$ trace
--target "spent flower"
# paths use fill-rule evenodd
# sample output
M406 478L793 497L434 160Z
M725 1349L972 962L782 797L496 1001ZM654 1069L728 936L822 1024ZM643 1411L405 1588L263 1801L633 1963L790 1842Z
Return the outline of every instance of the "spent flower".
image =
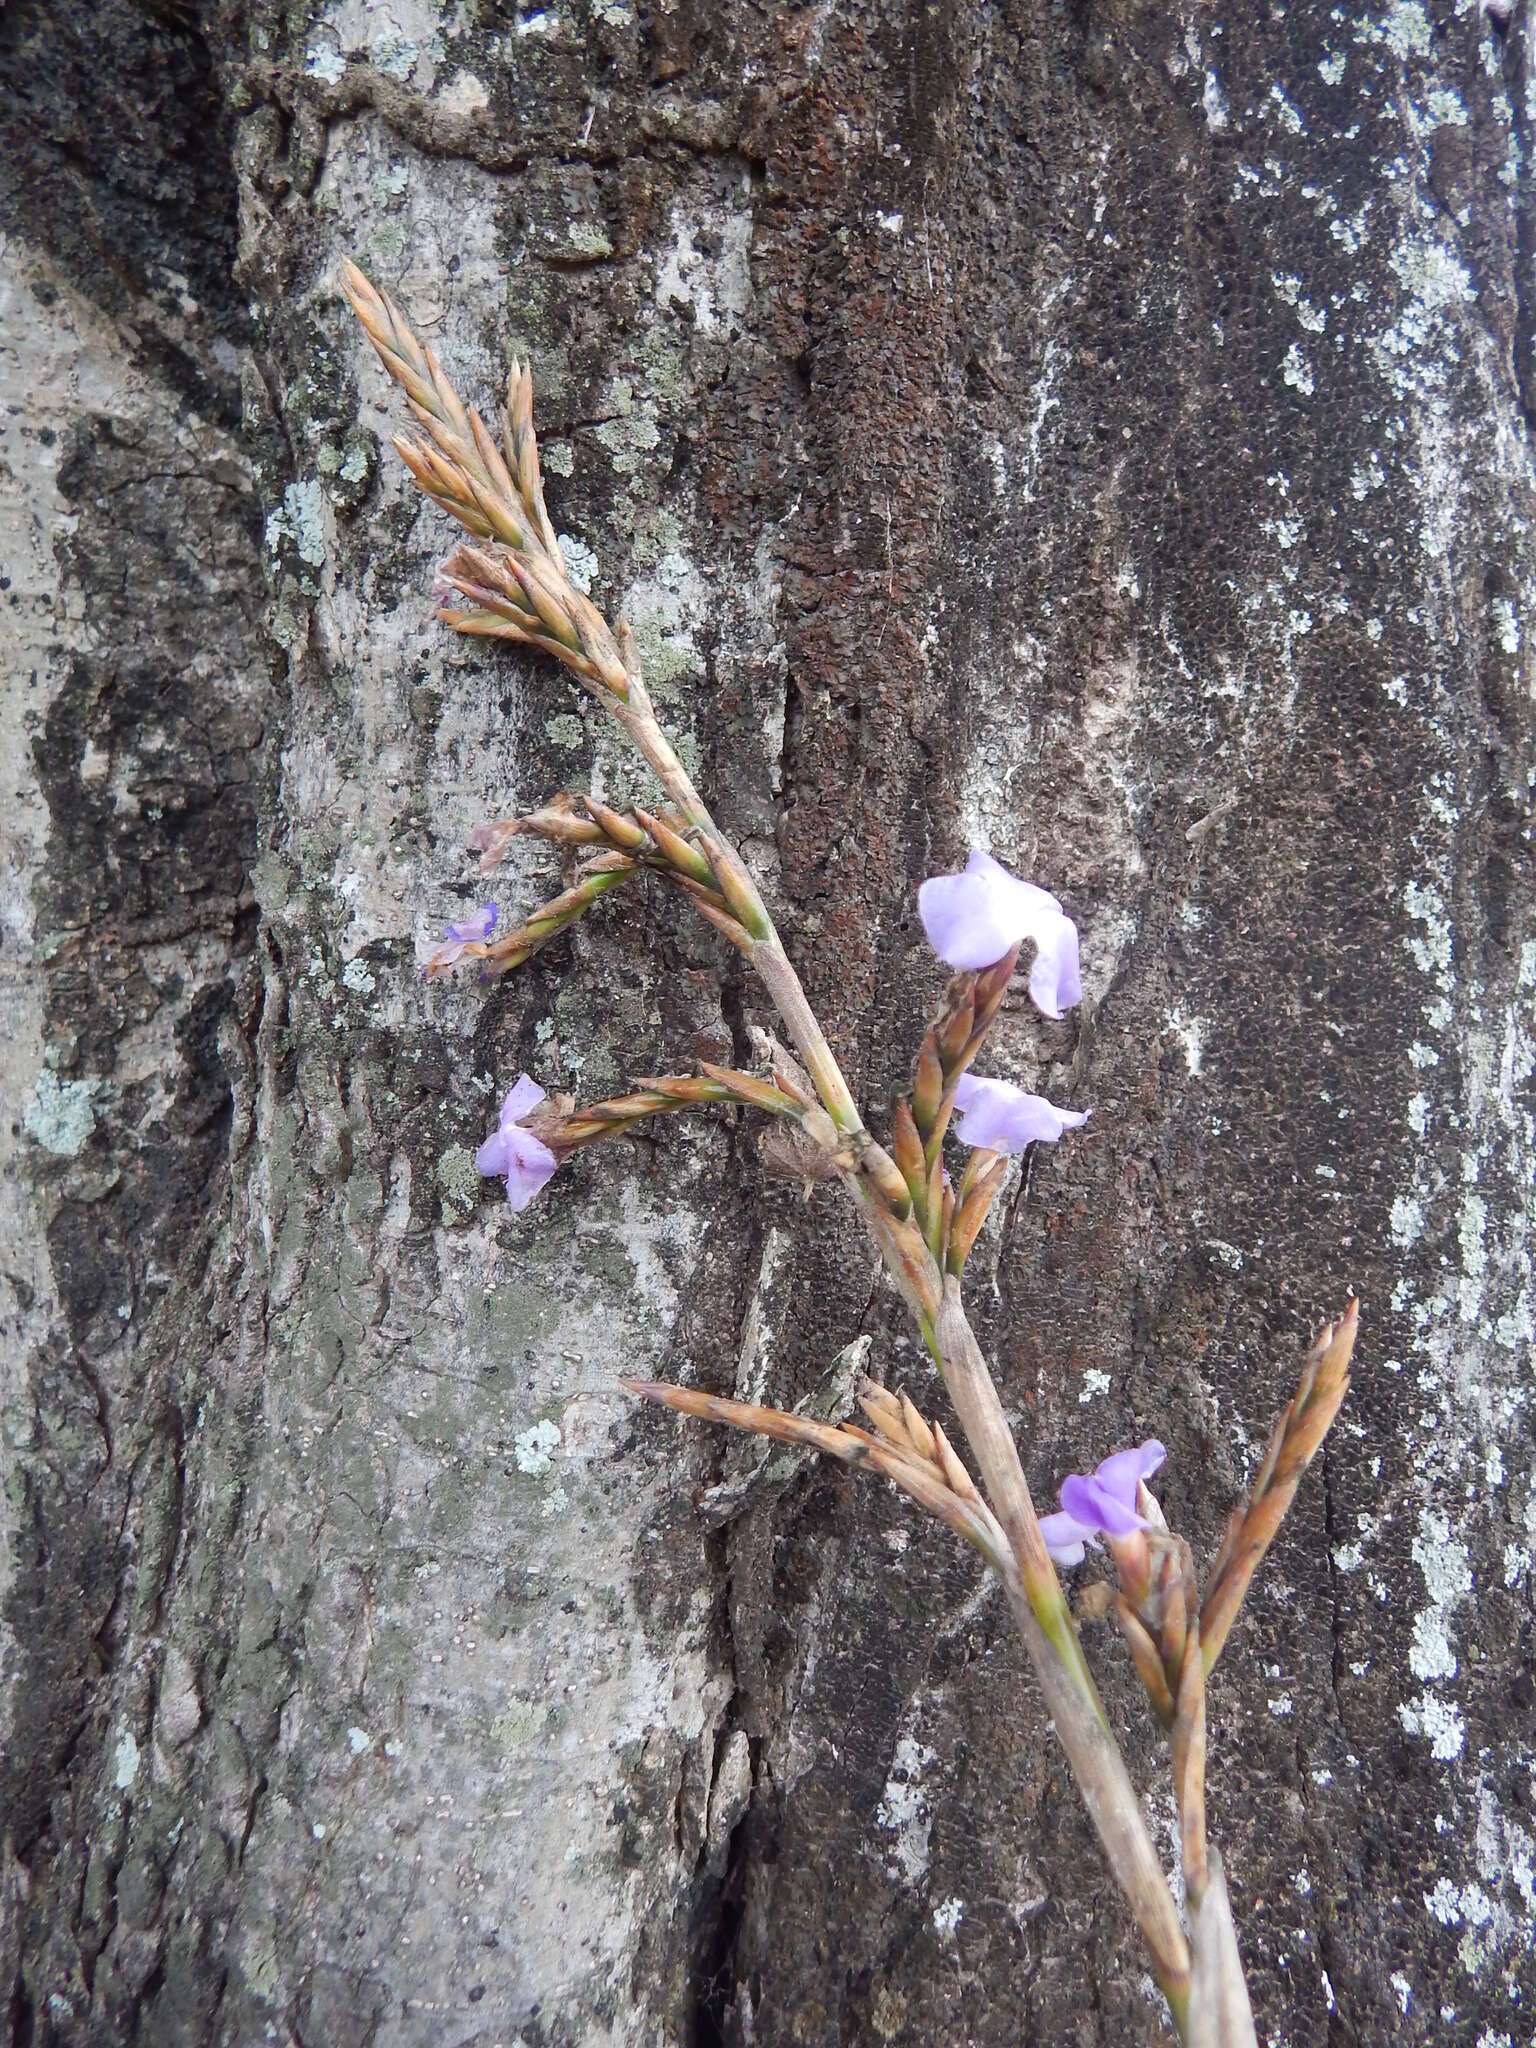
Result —
M544 1098L545 1091L523 1073L502 1102L498 1130L477 1149L475 1164L484 1177L504 1177L509 1205L515 1213L526 1209L558 1167L557 1156L524 1124L527 1117Z
M919 910L928 940L947 965L962 971L978 971L990 966L1027 941L1037 948L1027 981L1030 998L1044 1015L1056 1019L1081 1000L1079 934L1055 895L1014 876L987 853L973 849L964 872L929 878L919 889Z
M472 946L483 945L489 940L497 924L499 915L498 906L493 901L482 906L461 921L447 924L444 939L420 954L420 971L425 979L451 966Z

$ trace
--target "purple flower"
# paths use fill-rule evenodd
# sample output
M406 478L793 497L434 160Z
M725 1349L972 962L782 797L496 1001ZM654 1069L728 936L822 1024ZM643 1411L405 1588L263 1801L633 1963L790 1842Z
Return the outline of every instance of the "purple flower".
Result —
M498 906L493 902L483 906L460 924L449 923L446 927L446 935L449 941L464 944L485 942L490 936L498 920Z
M459 946L482 946L496 928L496 904L482 902L480 907L461 924L450 924L448 937Z
M1070 1474L1061 1487L1062 1511L1042 1518L1040 1525L1049 1553L1063 1567L1082 1563L1086 1544L1103 1534L1117 1539L1150 1526L1136 1508L1138 1485L1161 1466L1167 1453L1158 1440L1148 1440L1139 1446L1115 1453L1103 1461L1092 1475Z
M502 1103L498 1131L477 1149L476 1166L484 1177L505 1176L509 1205L515 1213L526 1209L555 1171L559 1162L554 1153L521 1122L544 1098L544 1091L524 1073Z
M1034 1142L1056 1143L1065 1131L1085 1124L1090 1113L1058 1109L1045 1100L998 1079L964 1073L956 1085L955 1106L960 1116L955 1133L965 1145L1011 1154Z
M423 977L429 977L454 964L469 946L486 943L498 922L498 906L493 902L482 906L461 922L447 924L445 940L419 951L420 969Z
M940 957L954 969L978 971L994 964L1015 947L1031 940L1037 948L1028 979L1029 996L1044 1014L1054 1019L1081 1000L1078 929L1052 894L1012 875L987 853L974 850L963 873L929 878L919 889L919 910L927 937Z

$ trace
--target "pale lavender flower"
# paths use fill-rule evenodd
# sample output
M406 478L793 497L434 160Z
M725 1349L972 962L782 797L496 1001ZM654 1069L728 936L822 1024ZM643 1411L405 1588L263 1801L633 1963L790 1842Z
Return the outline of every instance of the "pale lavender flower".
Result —
M544 1091L524 1073L502 1102L498 1131L478 1148L474 1162L483 1177L505 1177L509 1205L515 1213L526 1209L556 1170L559 1163L554 1153L521 1122L544 1098Z
M498 922L498 906L493 902L482 906L460 922L447 924L445 939L419 952L420 971L424 977L428 977L454 964L470 945L486 943Z
M473 943L482 943L488 940L498 921L498 906L493 902L482 906L459 924L449 923L446 927L446 935L449 941L466 944Z
M1136 1508L1138 1486L1161 1466L1166 1456L1165 1447L1156 1440L1148 1440L1141 1445L1115 1453L1103 1461L1092 1475L1070 1474L1061 1487L1062 1511L1042 1518L1040 1525L1050 1555L1061 1566L1081 1564L1087 1543L1097 1543L1097 1536L1124 1537L1150 1526Z
M1059 1109L1044 1099L996 1078L979 1076L967 1072L960 1077L955 1089L955 1109L960 1114L955 1133L965 1145L1011 1154L1034 1142L1057 1143L1065 1131L1085 1124L1090 1113Z
M1030 997L1044 1014L1054 1019L1081 1000L1079 937L1076 926L1050 892L1015 877L984 851L973 850L963 873L929 878L919 889L919 910L928 939L945 963L959 970L978 971L996 963L1013 948L1030 940L1036 948L1027 983Z

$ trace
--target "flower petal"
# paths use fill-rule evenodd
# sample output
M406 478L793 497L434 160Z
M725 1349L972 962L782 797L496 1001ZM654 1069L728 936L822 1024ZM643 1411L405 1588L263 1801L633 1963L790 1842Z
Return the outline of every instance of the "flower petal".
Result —
M966 1073L956 1085L955 1106L960 1115L955 1132L963 1144L1012 1154L1033 1142L1057 1142L1065 1130L1080 1127L1091 1113L1058 1109L1046 1100L998 1079Z
M1161 1442L1151 1439L1138 1446L1114 1453L1099 1465L1094 1476L1096 1481L1129 1509L1135 1509L1138 1483L1150 1477L1165 1461L1166 1451Z
M449 923L446 927L447 940L460 944L483 943L489 938L498 920L498 906L493 902L481 907L460 923Z
M1037 950L1028 978L1028 991L1031 999L1044 1015L1058 1021L1065 1010L1081 1002L1079 935L1075 923L1063 914L1037 939Z
M1048 1551L1054 1561L1060 1566L1076 1566L1084 1561L1086 1544L1092 1538L1093 1531L1077 1521L1069 1512L1057 1512L1040 1518L1040 1528Z
M1018 886L1001 866L984 853L974 851L963 874L933 877L923 883L919 891L919 911L929 942L945 963L956 969L976 971L992 965L1025 936L1019 925L1019 906L1012 892Z
M416 946L417 962L422 978L427 979L456 963L463 954L464 946L462 942L452 941L437 942L418 940Z
M500 1123L504 1130L520 1121L544 1098L546 1092L524 1072L518 1079L504 1100L500 1112Z
M1077 929L1052 894L1011 874L988 854L974 850L963 873L929 878L919 890L919 908L927 938L948 965L973 972L992 965L1015 947L1031 940L1037 949L1029 980L1030 997L1045 1014L1057 1018L1081 996Z
M1063 1483L1060 1494L1063 1509L1086 1526L1112 1536L1122 1536L1147 1527L1145 1521L1133 1508L1126 1505L1095 1477L1072 1474Z
M506 1171L506 1185L509 1205L516 1214L527 1208L557 1169L558 1159L542 1142L526 1131L508 1132L509 1160Z
M491 871L504 857L508 845L517 832L519 822L515 819L501 819L477 825L468 835L467 844L470 850L481 854L478 871L483 875Z
M505 1131L500 1129L479 1146L475 1155L475 1164L480 1174L488 1178L503 1175L508 1171L509 1161L508 1137Z

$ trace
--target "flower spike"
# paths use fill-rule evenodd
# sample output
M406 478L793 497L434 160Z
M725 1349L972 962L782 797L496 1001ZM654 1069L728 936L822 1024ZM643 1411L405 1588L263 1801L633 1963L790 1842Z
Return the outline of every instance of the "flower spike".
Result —
M453 630L551 653L613 718L660 783L665 802L619 810L591 796L561 795L530 814L480 826L471 842L488 872L520 831L544 838L577 857L564 892L509 932L490 903L449 927L426 971L475 957L489 974L516 965L605 894L647 869L680 890L741 953L774 1004L794 1054L768 1040L770 1080L708 1064L698 1073L639 1078L627 1093L581 1107L520 1075L476 1159L483 1174L504 1178L513 1210L527 1207L570 1151L652 1117L715 1102L766 1112L787 1168L803 1185L836 1180L851 1197L939 1368L978 1469L974 1483L942 1428L908 1399L866 1382L860 1395L869 1430L632 1381L634 1391L683 1411L879 1470L983 1553L996 1571L1111 1868L1132 1906L1184 2048L1251 2048L1255 2039L1218 1859L1205 1841L1205 1682L1260 1559L1344 1394L1355 1325L1353 1308L1318 1339L1243 1511L1234 1517L1202 1603L1189 1544L1170 1532L1146 1482L1165 1454L1153 1440L1064 1481L1059 1514L1037 1518L1012 1428L961 1301L962 1271L1017 1150L1058 1140L1089 1117L973 1071L1026 946L1028 999L1053 1020L1082 999L1078 929L1057 899L975 850L961 873L930 877L918 896L925 933L955 972L920 1045L909 1098L893 1104L891 1154L876 1144L745 861L711 814L648 697L635 638L621 618L611 625L570 579L544 499L527 366L513 363L496 440L384 294L349 266L346 290L386 370L401 386L418 431L395 445L422 491L463 528L432 584L440 621ZM1055 1571L1104 1541L1119 1582L1090 1589L1078 1612L1115 1613L1170 1742L1193 1954ZM952 1118L971 1155L953 1183L945 1167L944 1139Z

